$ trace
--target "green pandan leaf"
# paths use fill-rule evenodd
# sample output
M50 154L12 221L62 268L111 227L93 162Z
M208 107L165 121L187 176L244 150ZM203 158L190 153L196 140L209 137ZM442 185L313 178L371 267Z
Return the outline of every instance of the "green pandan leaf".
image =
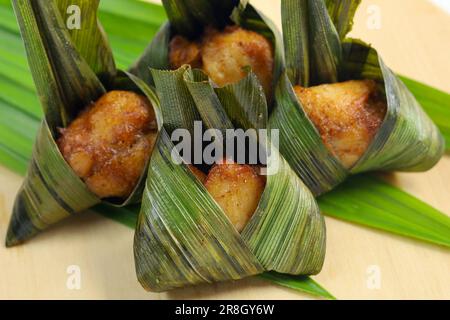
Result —
M450 217L440 212L427 204L391 185L375 177L368 175L360 175L351 178L331 192L320 197L319 204L322 211L329 216L374 228L444 246L450 247Z
M315 281L309 277L301 276L295 276L270 272L265 274L260 277L271 281L281 286L296 290L302 291L310 294L332 300L336 299L332 294L322 287Z
M446 147L447 153L450 149L450 94L444 92L440 90L431 87L427 85L403 76L400 76L401 80L405 83L408 88L413 94L417 100L422 106L427 113L439 128L446 141Z

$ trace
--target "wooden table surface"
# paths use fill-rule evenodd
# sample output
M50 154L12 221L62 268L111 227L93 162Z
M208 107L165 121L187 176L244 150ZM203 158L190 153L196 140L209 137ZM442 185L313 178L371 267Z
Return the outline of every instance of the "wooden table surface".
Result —
M132 246L133 230L92 213L86 213L78 216L46 232L25 245L11 249L0 246L0 298L44 298L158 299L310 299L310 296L279 287L255 278L234 282L195 287L159 294L147 293L139 285L135 276ZM323 270L315 279L339 299L450 299L450 250L340 221L330 218L326 218L328 232L326 261ZM363 0L363 4L357 16L353 36L360 37L373 44L379 51L389 66L398 72L450 92L450 16L425 0ZM391 179L395 184L446 213L450 213L450 157L445 157L433 171L421 174L397 174ZM4 239L15 194L21 184L22 178L0 166L0 240ZM279 0L255 0L252 2L280 25ZM68 266L78 266L81 273L81 289L71 290L67 288ZM375 273L379 274L379 286L368 285Z

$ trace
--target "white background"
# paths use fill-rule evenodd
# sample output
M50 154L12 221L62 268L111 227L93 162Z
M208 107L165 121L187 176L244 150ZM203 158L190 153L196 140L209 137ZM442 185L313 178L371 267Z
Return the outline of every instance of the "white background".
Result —
M450 13L450 0L432 0L430 1L439 6L447 12Z

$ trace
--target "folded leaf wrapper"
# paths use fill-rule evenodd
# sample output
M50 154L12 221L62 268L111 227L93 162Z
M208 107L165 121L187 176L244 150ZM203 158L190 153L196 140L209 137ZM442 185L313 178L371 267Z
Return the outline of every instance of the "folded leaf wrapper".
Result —
M13 3L24 42L30 67L45 116L38 133L35 144L32 158L25 181L16 199L6 241L7 246L12 246L22 242L50 226L71 215L88 209L102 201L92 193L67 163L60 152L55 141L58 134L58 128L66 127L82 110L109 90L117 89L132 90L145 94L152 103L160 125L161 119L158 114L156 96L135 76L117 72L108 43L97 21L96 13L100 1L82 0L73 1L61 0L44 1L16 0ZM82 15L80 29L68 30L64 20L69 5L77 5ZM128 199L111 200L110 205L123 206L140 199L142 192L147 170L145 169L137 186Z
M171 130L162 131L157 150L152 156L143 202L135 237L135 263L139 281L147 290L162 291L189 285L239 279L268 271L293 274L316 274L322 269L325 252L325 223L313 196L280 155L268 140L269 157L267 171L278 169L268 176L266 187L255 213L241 234L237 232L223 211L210 195L201 182L197 180L180 158L181 165L175 165L173 159L174 146L170 139ZM176 114L175 122L189 130L193 118L200 118L207 127L221 131L238 127L244 129L266 129L268 109L263 90L253 73L238 83L218 89L213 87L205 75L199 71L184 67L176 71L165 71L151 70L161 102L161 109L166 123L171 123ZM175 91L169 89L185 87Z
M169 20L160 30L146 49L143 54L131 69L131 73L135 74L140 78L145 80L149 84L154 84L152 77L148 70L149 67L154 69L165 70L170 69L169 60L169 44L173 36L179 34L189 38L194 39L202 34L205 28L209 26L213 26L220 29L227 25L232 24L238 25L245 29L253 31L262 35L271 42L274 49L274 59L273 86L275 86L281 73L284 68L284 58L282 41L282 37L279 31L273 22L256 9L245 0L231 0L227 1L217 0L162 0L163 4L166 10Z
M269 172L276 166L279 173L267 176L267 183L258 208L241 234L237 233L223 211L185 165L174 166L171 151L174 147L169 138L175 128L185 128L192 133L194 121L202 121L207 128L220 130L223 134L227 129L238 128L267 129L268 108L260 82L250 71L248 76L238 83L216 89L202 72L184 67L176 71L163 71L169 69L169 44L172 37L178 34L194 39L201 35L206 27L212 24L219 29L231 23L256 32L270 40L273 46L275 63L273 81L274 87L284 67L284 59L281 36L274 24L245 1L208 1L168 0L163 2L170 21L163 26L131 71L148 83L156 86L161 103L165 126L168 136L162 135L157 154L153 154L135 240L135 257L138 279L147 290L162 291L195 284L238 279L268 271L293 274L316 274L322 269L325 252L325 224L313 196L280 155L275 147L268 144L271 156L267 168ZM154 69L149 74L148 68Z
M392 171L424 171L433 167L442 157L445 147L444 139L437 128L402 82L383 62L376 50L361 41L345 38L353 23L353 18L360 1L340 0L283 0L282 7L285 51L286 55L286 72L282 75L276 91L276 106L269 121L271 128L280 129L280 151L293 168L316 196L329 191L342 182L351 174L375 170ZM293 89L293 85L309 86L352 79L372 79L377 82L382 92L386 94L387 110L386 117L366 152L349 171L327 150L317 130L305 112Z

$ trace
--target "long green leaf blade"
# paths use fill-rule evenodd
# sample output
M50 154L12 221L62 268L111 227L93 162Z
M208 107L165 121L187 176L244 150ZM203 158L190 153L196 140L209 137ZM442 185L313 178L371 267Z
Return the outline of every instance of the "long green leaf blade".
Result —
M281 286L296 290L305 292L316 296L321 297L332 300L336 299L332 294L322 287L315 281L312 278L303 276L294 276L272 272L263 274L259 277L269 280Z
M23 175L25 175L27 170L28 159L25 158L17 154L17 153L0 143L0 163L16 173Z
M408 88L423 107L432 120L437 124L446 141L446 147L447 153L450 149L450 94L444 92L424 84L403 76L400 76L401 80L405 83Z
M427 204L393 186L371 176L356 176L351 178L331 192L319 198L319 206L326 215L336 218L401 235L444 246L450 247L450 218Z

